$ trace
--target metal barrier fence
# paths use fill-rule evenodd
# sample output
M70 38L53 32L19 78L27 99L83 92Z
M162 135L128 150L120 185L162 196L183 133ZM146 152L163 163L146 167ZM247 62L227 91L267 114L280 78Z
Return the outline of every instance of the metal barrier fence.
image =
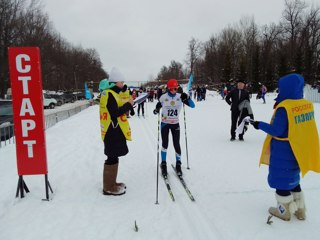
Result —
M70 117L82 111L90 106L90 104L88 103L83 105L70 109L46 115L45 118L45 129L47 129L53 126L57 123ZM14 144L15 142L15 138L13 128L14 128L14 124L8 124L4 126L0 126L0 148L5 146L9 144Z
M14 124L9 123L9 124L4 125L0 126L0 148L7 145L8 144L13 144L15 143L14 130Z
M309 85L306 85L304 89L304 95L307 100L317 103L320 103L320 94L317 88L313 88Z
M58 112L46 115L45 118L45 128L47 129L53 126L57 123L70 117L82 111L90 106L90 105L88 102L87 104L75 107L75 108L70 109L63 111Z

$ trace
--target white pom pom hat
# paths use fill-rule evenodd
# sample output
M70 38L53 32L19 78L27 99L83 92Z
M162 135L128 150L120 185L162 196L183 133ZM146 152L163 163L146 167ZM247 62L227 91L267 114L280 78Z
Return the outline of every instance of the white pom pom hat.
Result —
M111 70L109 77L109 81L112 82L125 82L125 78L123 74L122 74L118 68L114 67Z

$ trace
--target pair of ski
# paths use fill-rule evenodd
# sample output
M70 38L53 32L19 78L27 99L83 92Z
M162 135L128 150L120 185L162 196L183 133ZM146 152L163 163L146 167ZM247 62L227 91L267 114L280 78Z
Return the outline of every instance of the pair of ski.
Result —
M183 177L177 174L176 169L172 163L171 165L175 172L177 177L183 186L183 187L191 201L195 201L195 200L192 194L188 188L186 183L183 178ZM173 193L171 189L171 186L169 181L168 176L163 176L164 181L166 185L166 187L170 196L172 201L176 201L175 200Z

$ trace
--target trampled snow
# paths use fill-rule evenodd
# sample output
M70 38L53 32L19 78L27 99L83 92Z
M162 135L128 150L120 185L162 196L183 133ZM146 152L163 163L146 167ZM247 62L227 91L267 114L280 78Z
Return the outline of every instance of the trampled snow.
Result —
M40 175L23 177L30 191L25 198L15 198L18 176L17 177L15 145L11 144L0 149L0 240L35 240L42 239L51 240L162 239L189 240L199 239L258 240L283 239L297 240L306 239L318 239L320 232L320 208L319 204L320 190L320 175L310 172L302 179L301 184L305 194L307 210L307 220L299 221L293 215L290 223L272 217L273 224L267 225L268 208L276 203L273 189L268 188L267 179L268 168L258 164L263 142L266 134L250 126L244 141L229 142L231 118L229 107L218 95L210 94L204 102L196 102L196 109L185 108L189 163L190 170L187 170L185 131L183 110L180 117L182 158L184 178L196 201L191 202L171 168L168 168L171 185L176 201L172 203L163 181L159 175L159 204L155 204L156 200L157 160L157 129L158 117L152 114L155 103L145 103L146 113L145 118L135 116L130 119L133 141L128 143L130 154L120 158L118 181L126 182L127 194L118 197L102 195L102 174L105 157L99 127L99 106L93 106L65 120L46 130L47 152L50 183L54 191L49 202L41 200L45 197L44 177ZM255 119L268 122L273 112L274 94L267 94L267 104L262 104L262 100L257 100L253 97L251 101ZM174 152L170 136L167 163L174 163ZM315 112L318 129L320 126L320 105L315 103ZM139 231L134 231L135 221Z

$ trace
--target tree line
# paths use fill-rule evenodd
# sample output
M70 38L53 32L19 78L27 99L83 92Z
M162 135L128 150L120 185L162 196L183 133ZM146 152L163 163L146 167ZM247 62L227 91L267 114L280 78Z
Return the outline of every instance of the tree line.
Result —
M193 73L195 84L217 85L233 82L240 78L252 84L254 92L258 90L261 84L265 85L271 90L276 88L277 79L286 73L293 71L303 74L307 83L312 84L320 80L320 6L308 6L303 0L284 0L284 8L279 24L273 23L258 27L253 17L244 17L237 24L227 26L219 33L212 35L209 40L202 42L192 37L188 44L186 59L184 63L172 60L169 66L163 66L156 77L156 81L173 78L184 79L188 78L190 73ZM10 85L8 62L8 47L15 46L36 46L40 48L41 52L43 89L52 90L83 90L83 83L105 78L107 74L103 69L99 54L95 49L84 49L80 46L75 46L66 41L54 28L48 16L43 10L40 0L0 0L0 97L3 97Z
M246 17L242 18L237 24L227 26L219 33L210 37L208 41L202 42L192 37L188 44L187 55L184 68L182 63L173 60L168 67L165 66L161 68L156 80L174 78L188 78L189 73L193 73L195 84L219 85L223 83L230 83L234 82L238 79L242 79L250 83L254 91L258 90L262 84L266 85L268 89L272 90L276 88L277 80L286 73L293 72L301 73L305 78L306 83L313 84L320 80L320 10L319 6L308 6L303 0L284 0L284 8L279 24L273 23L259 27L255 22L254 18Z
M40 1L34 0L29 1L25 0L0 0L0 97L4 97L6 91L10 86L10 82L8 62L8 47L13 47L26 46L30 47L35 46L40 48L41 56L42 73L43 89L54 90L70 90L75 91L84 89L84 82L90 82L99 79L105 78L107 74L103 69L99 54L95 49L84 49L80 46L74 46L68 42L56 31L51 23L47 14L43 11L43 7Z

